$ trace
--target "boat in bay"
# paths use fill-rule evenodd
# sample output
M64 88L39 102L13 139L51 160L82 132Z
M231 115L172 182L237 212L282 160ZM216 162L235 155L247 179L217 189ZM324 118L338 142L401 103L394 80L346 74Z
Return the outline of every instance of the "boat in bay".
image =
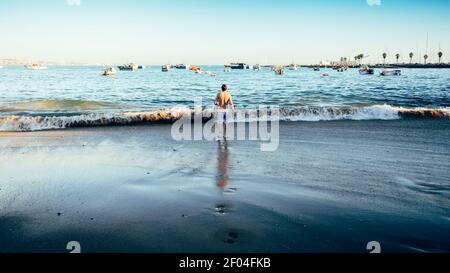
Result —
M380 76L400 76L401 74L401 70L392 70L384 69L380 74Z
M118 66L118 69L122 71L134 71L138 69L138 66L136 64L132 63L128 64L126 64Z
M104 71L102 75L105 76L112 76L116 75L117 71L112 67L110 67L108 68Z
M359 74L364 75L373 75L374 73L374 69L369 67L368 65L365 65L361 67L359 71Z
M38 64L28 64L30 65L25 65L26 68L32 70L43 70L47 69L47 66L45 66Z

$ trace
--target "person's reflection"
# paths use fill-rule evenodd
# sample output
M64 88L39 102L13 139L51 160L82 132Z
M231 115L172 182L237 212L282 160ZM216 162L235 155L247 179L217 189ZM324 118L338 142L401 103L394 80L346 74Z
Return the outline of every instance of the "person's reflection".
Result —
M216 204L215 209L216 213L223 215L229 213L231 210L231 205L227 199L223 194L225 192L229 192L230 189L228 187L230 182L229 177L229 153L228 144L226 140L218 141L218 160L217 167L216 184L220 191L221 195L220 201Z
M229 155L228 144L226 140L222 140L224 141L217 141L218 145L218 159L217 170L216 183L217 185L221 190L223 192L229 184Z

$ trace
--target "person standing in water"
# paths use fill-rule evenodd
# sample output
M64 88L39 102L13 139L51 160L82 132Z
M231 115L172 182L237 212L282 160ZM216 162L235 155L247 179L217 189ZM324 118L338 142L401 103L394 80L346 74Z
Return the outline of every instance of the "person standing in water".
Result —
M234 110L234 105L232 97L229 93L228 90L228 86L224 83L221 88L221 91L217 94L215 99L215 103L219 108L219 114L223 112L223 135L225 139L226 133L226 128L227 124L226 123L227 108L229 105L233 112Z

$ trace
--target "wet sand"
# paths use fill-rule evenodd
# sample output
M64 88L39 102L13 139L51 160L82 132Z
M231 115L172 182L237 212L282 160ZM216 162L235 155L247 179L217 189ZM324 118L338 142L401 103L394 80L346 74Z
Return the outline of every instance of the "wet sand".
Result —
M206 141L173 141L170 135L170 125L156 125L92 128L22 133L0 133L0 252L67 252L66 245L68 241L79 241L83 252L368 252L365 245L370 241L379 241L383 252L450 252L450 123L446 120L410 119L384 121L283 122L280 128L280 146L276 152L260 152L260 142L248 141L210 142Z

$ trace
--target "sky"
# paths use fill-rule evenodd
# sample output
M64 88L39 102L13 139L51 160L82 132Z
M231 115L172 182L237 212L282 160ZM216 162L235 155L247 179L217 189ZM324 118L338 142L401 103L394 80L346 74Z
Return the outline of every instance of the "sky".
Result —
M361 53L367 56L365 62L382 62L382 52L388 53L388 61L394 62L396 53L401 54L400 61L409 62L409 51L416 55L414 61L423 61L422 57L426 52L430 55L429 62L437 62L437 53L440 49L444 54L443 61L449 62L450 55L450 1L426 0L238 0L54 0L0 0L0 59L10 58L66 62L115 64L129 62L148 64L183 63L192 64L222 64L237 61L264 64L285 64L293 62L301 64L312 64L324 60L336 60L343 56L351 58Z

